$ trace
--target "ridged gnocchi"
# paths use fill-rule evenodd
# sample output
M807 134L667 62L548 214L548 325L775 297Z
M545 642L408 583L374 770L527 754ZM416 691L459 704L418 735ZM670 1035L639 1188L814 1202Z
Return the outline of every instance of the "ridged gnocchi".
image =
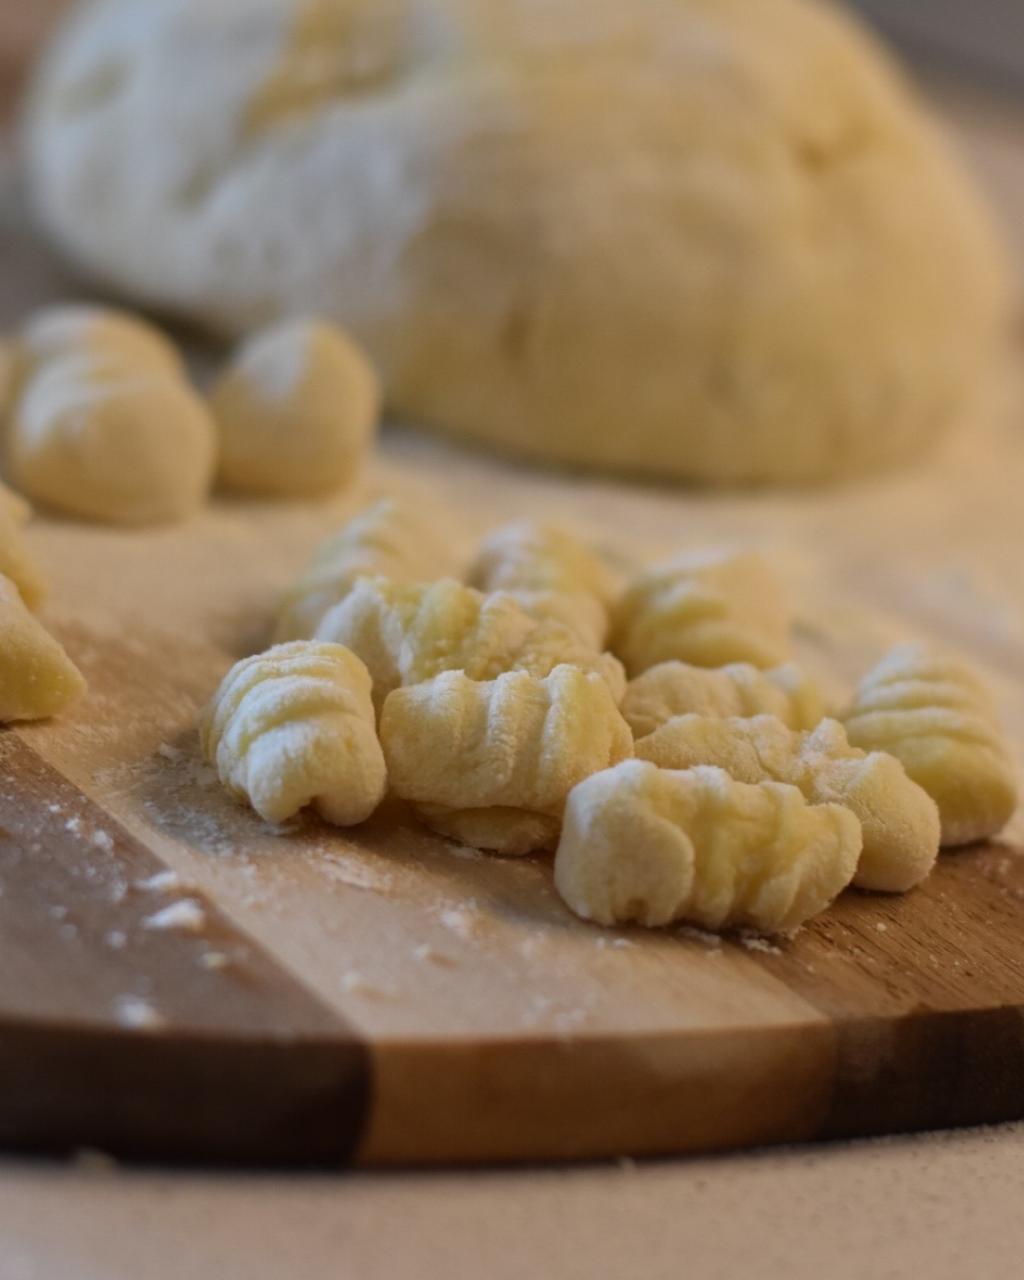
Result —
M393 791L413 804L424 821L436 831L477 847L512 855L555 845L566 799L576 782L632 755L632 737L601 676L568 666L559 666L542 679L523 672L507 672L488 682L476 682L461 671L449 671L427 682L392 692L385 703L379 728Z
M360 512L319 547L307 568L280 603L274 641L279 642L313 637L325 614L346 597L360 577L383 577L405 584L436 579L452 569L452 553L421 506L387 497Z
M789 663L764 671L746 663L735 663L719 668L702 668L678 661L669 661L652 667L628 683L621 708L637 739L645 736L676 716L688 714L747 717L763 714L775 715L792 729L812 729L825 715L824 699L816 684L796 663Z
M605 647L610 623L610 608L616 593L615 577L599 556L564 528L542 522L526 520L499 528L485 539L467 575L470 584L485 592L503 591L513 596L526 612L537 619L552 619L571 627L584 642L596 649Z
M622 659L631 678L665 661L677 660L701 667L718 667L743 661L761 669L776 666L788 658L790 616L782 583L768 562L757 552L730 554L713 552L682 556L640 574L629 586L615 609L611 648Z
M0 723L48 718L63 710L85 691L85 681L60 644L29 611L18 589L12 581L0 574Z
M368 358L342 330L326 322L291 318L261 331L244 343L211 392L210 404L219 432L221 482L234 491L270 496L320 495L353 482L362 465L376 430L380 401L378 378Z
M22 528L30 516L30 505L0 483L0 574L14 583L26 605L33 610L38 607L45 595L46 589L42 574L24 544Z
M146 524L180 520L199 506L206 496L212 479L215 452L214 429L205 405L184 379L161 370L108 361L90 354L63 357L43 364L30 378L12 416L7 439L7 458L13 482L29 497L72 515L111 523Z
M376 731L369 672L356 656L341 646L298 640L238 662L226 676L200 721L200 741L205 758L215 765L222 784L235 797L250 804L268 823L284 823L309 806L328 822L340 826L356 825L370 817L383 798L387 787L386 767Z
M637 922L652 928L683 920L714 931L739 926L767 933L790 932L827 907L848 884L856 869L861 848L860 824L850 810L837 804L809 805L797 788L774 782L743 784L718 767L702 766L683 771L661 769L648 761L633 760L587 778L570 793L555 859L555 883L563 899L576 914L604 925Z
M909 778L897 758L882 752L867 753L850 746L841 723L824 719L812 733L793 731L771 714L748 718L723 718L691 714L672 719L636 743L636 756L665 768L683 770L699 765L719 766L739 781L751 784L769 780L796 786L812 804L839 803L850 809L862 824L863 847L853 883L861 888L902 893L923 880L931 871L939 851L940 832L939 813L931 797Z
M317 631L317 638L345 645L360 656L371 672L378 706L392 689L425 681L447 670L462 670L471 680L486 681L513 669L543 678L560 664L570 664L602 675L618 703L626 686L621 666L613 656L594 651L565 626L553 621L539 622L526 614L513 598L502 593L487 595L448 578L427 584L401 584L385 578L360 579L347 597L324 617Z
M896 647L865 676L844 719L850 742L865 750L885 750L900 759L908 775L932 796L940 811L943 846L957 846L996 835L1012 816L1018 801L1016 774L1007 743L999 727L992 701L982 682L965 664L921 644Z

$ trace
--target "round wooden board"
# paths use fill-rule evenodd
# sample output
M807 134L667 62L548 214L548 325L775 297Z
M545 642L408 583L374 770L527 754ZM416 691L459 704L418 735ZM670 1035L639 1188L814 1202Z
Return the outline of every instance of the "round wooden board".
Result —
M901 899L852 893L789 943L710 938L691 931L603 931L572 918L552 890L549 858L492 859L432 837L396 804L351 833L306 821L282 836L227 798L197 755L195 714L231 661L263 644L276 599L320 537L362 502L384 491L418 495L462 519L466 549L485 525L523 512L565 518L642 556L680 545L754 541L774 554L795 591L801 655L840 690L894 640L925 633L967 649L987 670L1018 740L1024 725L1017 626L1024 607L1017 564L1019 441L1006 429L979 452L964 437L945 458L913 475L831 494L720 498L539 474L457 452L392 428L363 493L321 507L217 503L186 527L133 533L43 519L28 535L54 581L48 617L88 676L90 695L68 718L1 734L0 965L0 1137L17 1145L87 1145L143 1154L224 1158L395 1162L522 1159L692 1150L1008 1118L1024 1114L1024 879L1016 825L1000 843L947 856L926 886ZM191 902L178 926L158 928L162 911Z

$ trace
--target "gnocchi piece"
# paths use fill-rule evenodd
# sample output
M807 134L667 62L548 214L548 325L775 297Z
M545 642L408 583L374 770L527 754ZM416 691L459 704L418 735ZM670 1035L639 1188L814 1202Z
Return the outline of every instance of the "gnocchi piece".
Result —
M69 358L84 358L93 362L184 379L186 372L183 360L175 345L158 329L137 315L111 308L82 304L62 304L44 308L34 313L19 333L16 345L19 381L29 377L43 365Z
M23 500L0 483L0 574L14 583L26 605L33 610L38 607L45 595L45 582L39 570L24 544L22 529L30 514L30 506Z
M663 770L648 761L634 760L587 778L570 793L554 865L555 884L566 903L577 915L604 925L635 922L654 928L683 920L711 930L744 927L767 933L790 932L827 907L850 882L862 848L859 823L850 810L837 804L809 805L797 788L771 781L751 785L735 780L724 770L704 765L684 771Z
M861 823L863 847L853 883L863 889L905 893L931 872L939 851L940 827L938 810L929 795L908 777L898 759L881 751L869 754L850 746L842 726L834 720L823 720L813 732L795 732L771 714L747 718L721 718L690 714L672 719L636 743L636 756L665 768L684 770L701 764L721 767L739 781L751 784L769 780L796 786L812 804L839 803L851 810Z
M91 357L68 357L43 366L30 380L14 414L8 434L8 459L14 483L33 499L73 515L110 523L145 524L179 520L199 506L209 490L213 470L215 446L212 422L203 403L184 380L140 366L108 366Z
M365 661L374 681L374 696L379 706L392 689L425 681L447 670L462 670L471 680L486 681L513 669L543 678L559 665L568 664L602 675L618 703L626 686L621 666L613 656L594 651L563 625L553 621L539 622L525 613L512 597L501 593L487 595L448 578L427 584L400 584L384 578L360 579L346 598L326 614L317 631L317 638L347 645Z
M607 640L610 621L609 611L617 590L612 572L600 557L567 531L556 526L534 521L523 521L497 529L484 541L468 574L470 584L485 592L503 591L513 596L528 614L541 620L550 619L566 624L593 648L601 649Z
M812 729L825 715L824 699L818 687L796 663L789 663L764 671L746 663L735 663L717 669L697 667L678 661L657 664L628 683L621 710L637 738L647 735L676 716L688 714L747 717L763 714L774 715L793 729Z
M865 750L885 750L900 759L908 775L935 800L940 814L943 846L958 846L992 836L1001 830L1016 809L1018 796L1015 769L988 692L968 666L925 645L899 645L865 676L844 719L850 742Z
M220 482L238 492L274 497L313 496L340 489L354 480L371 445L379 414L380 394L376 373L365 355L344 332L326 322L293 318L262 331L243 345L213 390L210 401L220 438Z
M632 737L601 677L563 664L541 679L522 672L508 672L489 682L476 682L460 671L448 671L427 682L391 692L384 705L380 730L392 788L398 796L413 803L426 824L440 833L477 847L512 856L555 845L566 799L573 786L587 776L632 755Z
M451 555L443 538L437 532L435 520L424 514L421 507L387 497L358 514L319 547L307 568L280 604L275 635L276 643L313 636L326 613L346 597L360 577L384 577L403 584L436 579L452 568Z
M383 799L387 785L386 768L375 725L369 673L357 657L341 646L298 640L241 661L228 673L200 721L200 738L204 757L216 766L222 784L235 797L250 804L267 822L283 824L309 805L327 822L340 826L356 825L370 817Z
M677 660L701 667L719 667L733 663L747 663L762 669L782 663L788 655L790 617L783 586L769 563L757 552L726 554L713 552L682 556L638 575L615 608L612 648L623 661L631 678L665 661Z
M47 718L63 710L85 691L85 680L59 643L29 611L18 589L12 581L0 574L0 722L25 721Z
M0 481L0 519L5 519L14 529L19 529L29 522L32 512L31 505L23 498L5 485Z

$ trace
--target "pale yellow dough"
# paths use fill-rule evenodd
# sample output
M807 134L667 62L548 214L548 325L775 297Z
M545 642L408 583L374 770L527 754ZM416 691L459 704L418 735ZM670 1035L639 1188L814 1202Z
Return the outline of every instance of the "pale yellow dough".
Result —
M554 848L567 795L577 782L632 755L632 737L602 678L568 666L559 666L543 679L511 671L486 684L475 682L460 671L449 671L425 683L391 692L385 703L379 728L393 791L414 804L423 821L440 833L502 854L523 854L539 848Z
M7 457L12 481L34 500L68 514L109 523L144 524L177 521L192 513L206 499L213 473L215 446L213 425L205 405L184 380L172 373L136 362L112 360L86 353L59 357L45 363L29 378L8 428Z
M484 540L469 570L468 582L486 592L503 591L513 596L526 612L538 619L554 619L574 629L581 639L595 648L603 648L608 638L611 605L617 594L616 576L597 554L566 529L539 521L525 520L496 529Z
M684 920L711 930L743 927L767 933L792 931L830 904L852 879L861 850L860 825L850 810L837 804L809 805L797 788L772 781L751 785L734 780L722 769L706 766L680 771L660 769L650 762L635 760L589 777L570 793L555 861L555 884L569 907L578 915L604 925L635 922L653 927Z
M850 742L866 750L884 750L899 758L907 772L938 804L944 846L956 846L994 836L1007 824L1018 804L1017 772L989 694L978 676L964 663L925 645L904 645L893 650L865 676L844 719Z
M622 660L631 678L661 663L676 660L702 667L717 667L742 662L764 669L785 661L789 652L790 615L784 586L769 562L757 552L710 552L687 553L642 572L630 583L618 603L613 618L612 649Z
M320 495L343 488L356 480L375 436L380 395L374 368L356 344L337 327L317 320L293 319L258 332L242 346L212 391L210 402L220 438L220 481L228 488L242 493L279 497Z
M567 626L552 620L540 622L528 615L512 597L500 592L489 596L448 578L429 584L403 585L384 578L360 579L344 600L325 615L317 631L317 638L348 646L366 662L374 681L374 697L379 706L392 689L425 681L445 671L462 670L473 680L486 681L512 669L543 678L559 665L567 664L598 673L607 683L616 702L620 701L626 684L621 665L612 655L589 647Z
M356 656L340 646L298 640L240 662L228 673L204 714L199 728L203 755L216 766L224 787L271 823L285 823L308 805L327 821L338 826L356 825L370 817L384 797L387 783L385 764L376 731L369 673Z
M42 221L68 255L117 287L235 334L299 312L342 322L371 353L397 415L537 460L712 483L822 480L916 459L962 413L983 381L1013 277L970 182L888 56L837 6L813 0L110 0L74 7L30 94L26 139L30 184Z
M792 731L772 714L739 719L691 714L673 718L636 743L636 756L665 768L683 770L700 764L721 767L740 782L753 783L770 780L796 786L812 804L835 802L849 808L861 822L863 846L853 883L864 889L903 893L921 882L932 870L940 848L939 810L928 794L908 777L898 759L881 751L869 754L850 746L842 726L834 720L824 719L812 733Z
M360 512L323 542L302 574L280 604L275 634L276 642L311 637L328 611L342 601L361 577L383 577L402 584L431 581L451 573L455 567L451 550L439 528L440 515L421 504L386 497Z
M85 691L85 681L62 647L31 614L14 583L0 574L0 723L48 718L62 711Z
M645 736L676 716L688 714L747 717L764 714L776 716L792 729L813 729L825 715L824 699L814 681L794 662L763 671L745 663L736 663L717 668L704 668L677 661L669 661L650 668L628 683L621 709L637 738Z

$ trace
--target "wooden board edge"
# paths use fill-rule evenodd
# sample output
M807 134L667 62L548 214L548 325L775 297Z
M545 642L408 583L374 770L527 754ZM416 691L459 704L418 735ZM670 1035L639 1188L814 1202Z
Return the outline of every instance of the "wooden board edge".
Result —
M354 1159L364 1166L497 1163L700 1154L748 1148L1024 1120L1024 1007L950 1012L919 1011L903 1018L860 1020L841 1026L828 1022L715 1032L648 1034L629 1042L607 1036L437 1044L389 1042L373 1046L374 1087L367 1130Z
M225 1036L214 1033L162 1033L104 1027L55 1028L23 1021L0 1023L0 1145L9 1150L62 1153L94 1148L118 1158L254 1165L345 1165L356 1147L367 1113L369 1082L364 1047L355 1041L322 1037Z

